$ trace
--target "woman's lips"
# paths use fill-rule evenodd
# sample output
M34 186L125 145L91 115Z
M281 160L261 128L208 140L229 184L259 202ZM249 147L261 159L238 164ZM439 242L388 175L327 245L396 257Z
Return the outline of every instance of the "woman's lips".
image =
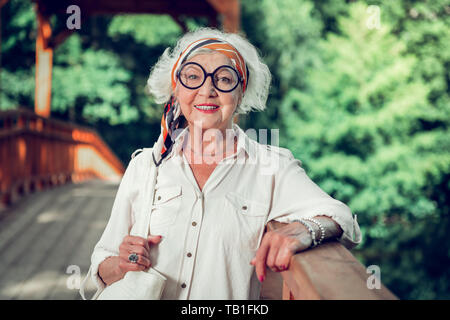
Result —
M203 113L213 113L220 109L220 106L213 104L201 104L197 106L199 106L216 107L213 109L201 109L196 106L198 105L194 105L195 109Z

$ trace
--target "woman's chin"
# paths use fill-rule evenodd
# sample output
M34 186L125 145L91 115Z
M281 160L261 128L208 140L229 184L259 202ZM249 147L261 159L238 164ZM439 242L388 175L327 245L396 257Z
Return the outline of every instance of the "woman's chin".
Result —
M194 121L194 127L197 129L203 130L214 129L220 129L223 125L223 124L217 121L215 121L212 119L206 119L202 118Z

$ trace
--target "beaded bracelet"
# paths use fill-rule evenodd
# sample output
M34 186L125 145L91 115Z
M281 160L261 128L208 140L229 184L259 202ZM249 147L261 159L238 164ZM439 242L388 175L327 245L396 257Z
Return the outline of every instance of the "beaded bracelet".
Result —
M292 221L293 222L298 222L302 224L307 228L311 235L312 239L312 243L311 247L315 247L317 245L316 240L315 232L313 228L311 227L309 223L307 223L302 217L301 219L297 219Z
M320 245L323 241L325 237L325 229L321 223L316 219L312 218L304 218L304 220L310 221L314 223L319 227L320 231L320 238L316 245Z

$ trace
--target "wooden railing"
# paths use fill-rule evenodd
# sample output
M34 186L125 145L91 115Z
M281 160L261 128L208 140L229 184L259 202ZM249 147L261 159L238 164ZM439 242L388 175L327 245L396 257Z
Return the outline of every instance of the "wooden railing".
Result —
M315 248L304 251L292 256L288 271L281 272L281 277L268 270L267 278L263 284L261 296L264 299L305 300L393 300L398 298L393 294L382 284L379 289L375 288L370 289L367 281L371 274L366 272L366 268L341 244L335 240L321 245ZM269 222L266 230L271 231L284 225L278 222ZM270 282L266 283L268 278Z
M25 109L19 109L0 112L0 204L8 205L16 198L31 191L43 189L50 186L71 182L77 182L94 177L105 179L116 180L120 179L124 171L122 163L108 147L94 130L74 124L58 120L45 118L37 115L33 112Z

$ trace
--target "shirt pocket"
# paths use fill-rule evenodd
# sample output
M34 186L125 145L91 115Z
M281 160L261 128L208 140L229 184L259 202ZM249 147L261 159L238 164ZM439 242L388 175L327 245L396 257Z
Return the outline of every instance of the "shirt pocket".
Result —
M261 239L264 232L266 219L269 209L269 204L250 199L234 192L228 192L225 197L232 208L231 216L231 220L233 220L235 225L231 233L232 237L238 241L238 246L243 249L247 249L256 250L258 247Z
M174 223L177 217L181 204L182 188L178 185L174 186L166 187L161 187L156 190L150 219L150 228L151 234L156 234L155 232L159 231L163 231L164 227L168 227Z

